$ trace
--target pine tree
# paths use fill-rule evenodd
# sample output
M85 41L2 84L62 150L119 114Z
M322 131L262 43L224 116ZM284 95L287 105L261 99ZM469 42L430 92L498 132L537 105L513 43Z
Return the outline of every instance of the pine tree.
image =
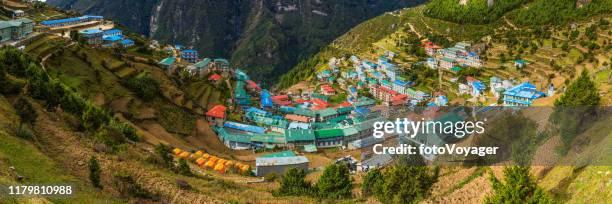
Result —
M437 181L438 175L438 169L432 169L426 166L421 156L419 155L412 155L408 157L399 158L395 165L385 172L384 177L384 183L382 186L382 191L375 193L376 198L381 202L386 203L417 203L428 196L433 185Z
M322 198L333 199L348 198L352 196L352 191L353 185L349 170L347 165L339 164L333 164L326 167L318 181L315 186L316 191L318 196Z
M489 177L493 187L493 194L485 198L484 203L496 204L499 203L536 203L540 204L553 203L543 189L539 188L529 172L530 168L528 167L514 166L512 167L508 167L504 169L504 182L499 181L491 172Z
M384 184L384 177L382 173L379 169L375 169L367 172L363 179L363 182L361 187L362 195L365 197L372 195L381 193L383 184Z
M581 75L574 82L570 84L566 91L560 98L555 101L555 106L571 107L588 106L595 106L599 105L601 99L599 95L598 90L594 82L590 79L586 70L581 73Z
M190 167L189 166L186 160L181 158L181 160L180 158L176 167L176 169L177 173L182 175L189 176L193 175L193 174Z
M93 186L98 188L102 188L100 181L101 172L101 168L98 161L95 156L91 156L89 163L89 169L90 171L89 178L92 183Z
M173 158L171 154L171 150L169 146L161 143L159 143L155 148L155 152L158 157L160 160L163 167L169 168L173 166Z
M272 193L276 196L294 196L309 195L311 192L311 183L305 180L306 174L304 170L297 169L295 168L291 168L281 177L280 186L277 190Z

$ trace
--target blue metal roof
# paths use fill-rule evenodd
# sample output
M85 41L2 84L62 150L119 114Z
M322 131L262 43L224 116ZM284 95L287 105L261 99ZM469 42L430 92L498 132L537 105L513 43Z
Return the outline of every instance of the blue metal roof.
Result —
M475 88L479 90L483 90L487 88L486 87L481 81L475 81L473 82L472 83L472 84Z
M102 31L98 29L85 29L87 30L80 31L80 33L86 35L90 35L95 34L102 33Z
M51 20L42 21L41 24L47 26L56 24L67 23L78 21L87 20L102 20L103 18L103 16L95 16L85 15L85 16L70 18L61 19Z
M228 121L224 123L224 125L225 127L243 131L256 133L260 134L264 134L266 130L266 129L262 127L244 124L235 122Z
M121 44L125 45L129 45L134 44L134 41L130 39L125 39L121 41Z
M120 36L108 36L103 38L104 41L109 41L114 42L122 40L122 36L118 35Z
M119 34L123 32L119 29L108 29L110 30L105 30L104 33L104 35L112 35L116 34L120 33Z
M271 94L266 90L262 90L261 95L261 103L262 107L271 107L273 106L273 102L271 98Z
M248 107L250 108L245 109L245 112L250 113L254 113L260 115L262 115L265 116L270 114L268 112L258 108L252 107Z
M405 81L397 79L394 81L394 84L398 85L403 87L408 85L409 83L409 81Z
M544 93L537 91L535 86L527 82L525 82L508 90L504 92L504 95L508 95L513 96L530 99L536 99L544 96Z

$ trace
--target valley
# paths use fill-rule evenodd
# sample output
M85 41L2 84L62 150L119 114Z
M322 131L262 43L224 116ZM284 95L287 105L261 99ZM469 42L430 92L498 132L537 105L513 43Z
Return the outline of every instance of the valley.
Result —
M443 6L447 1L441 0L414 7L417 2L405 1L374 3L368 1L324 3L313 1L268 1L228 2L138 1L139 13L118 13L128 5L118 1L49 1L54 6L102 16L91 16L58 9L44 4L13 0L4 0L0 21L19 20L22 31L1 38L0 66L0 186L23 184L72 185L76 193L70 197L46 196L8 196L0 189L0 203L334 203L496 203L502 194L493 180L499 179L507 185L512 173L526 173L530 197L545 203L597 203L611 196L610 116L606 106L611 103L611 11L605 1L594 0L575 9L565 22L552 23L528 16L544 5L543 1L510 1L516 3L486 6L487 1L469 1L463 6ZM469 120L489 117L488 133L469 135L456 141L447 141L440 135L417 135L416 139L407 140L401 135L385 134L382 140L372 137L375 122L394 117L422 118L439 121ZM499 157L488 155L489 162L472 164L467 156L459 159L460 163L445 163L444 157L407 157L371 154L372 144L401 144L405 142L430 145L487 146L501 146ZM559 110L562 105L596 107L597 118L586 114L574 117ZM92 177L92 162L100 165L98 187ZM477 15L490 15L482 20L470 21L475 9ZM464 8L453 15L441 16L454 8ZM230 18L230 23L218 27L210 26ZM581 121L582 128L571 129L576 120ZM338 24L338 18L345 23L329 31L329 26ZM371 12L363 11L363 4L374 8ZM334 15L329 23L320 16ZM212 12L194 12L193 7Z

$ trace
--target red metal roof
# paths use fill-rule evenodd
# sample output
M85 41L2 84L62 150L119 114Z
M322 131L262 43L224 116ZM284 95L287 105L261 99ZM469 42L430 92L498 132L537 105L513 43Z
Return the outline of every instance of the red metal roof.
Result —
M309 122L309 118L305 116L301 116L293 114L289 114L285 115L285 117L287 120L302 122L307 123Z
M247 80L246 82L250 88L252 88L257 90L261 90L261 89L255 82L251 80Z
M315 105L323 108L327 108L329 105L329 103L319 98L314 98L311 100L314 105L315 103Z
M210 80L218 81L218 80L222 78L222 76L218 74L214 74L210 76L209 79Z
M218 118L225 118L225 115L226 107L222 105L216 105L206 113L206 117L207 116Z

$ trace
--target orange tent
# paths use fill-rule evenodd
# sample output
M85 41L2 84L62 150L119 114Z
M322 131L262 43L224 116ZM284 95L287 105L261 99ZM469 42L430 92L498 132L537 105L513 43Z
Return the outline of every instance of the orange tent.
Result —
M221 164L217 164L214 168L214 170L219 172L220 173L224 173L225 171L225 165Z
M224 165L227 160L223 159L219 159L217 162L217 163L222 164Z
M203 158L198 158L195 162L197 165L202 166L204 163L205 165L206 160Z
M219 158L215 156L212 156L210 159L211 161L216 162L220 159Z
M180 153L179 157L184 158L186 158L190 156L190 153L186 151L181 153Z
M206 167L213 168L215 166L215 162L211 160L210 160L206 162L205 165Z
M181 154L181 153L184 151L178 148L175 148L173 151L174 154L177 155Z

